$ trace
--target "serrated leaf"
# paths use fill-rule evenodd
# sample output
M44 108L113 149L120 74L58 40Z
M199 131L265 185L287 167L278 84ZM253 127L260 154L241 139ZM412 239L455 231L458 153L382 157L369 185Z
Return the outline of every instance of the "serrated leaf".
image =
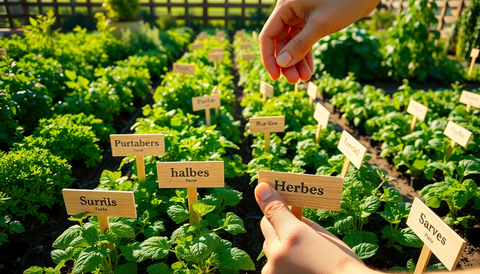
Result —
M55 264L59 264L62 260L68 261L68 260L72 259L73 255L73 249L74 248L70 247L65 250L57 249L56 249L51 252L51 256L52 260Z
M146 260L149 259L155 260L165 258L169 253L169 248L171 248L172 244L167 237L152 237L147 239L143 242L135 246L133 252L133 256L137 259L138 263Z
M190 249L190 254L194 257L196 262L202 261L209 257L212 252L217 248L220 243L221 239L220 237L213 233L209 233L211 234L206 234L200 237L195 237L188 245L189 251Z
M198 202L193 203L192 207L195 212L196 212L202 217L211 212L215 209L215 206L205 204L205 203L201 201L196 201Z
M168 216L176 223L178 224L183 222L189 219L191 215L191 213L190 212L179 205L173 205L169 207L167 211Z
M353 251L363 260L371 257L375 255L379 247L378 244L370 243L360 243L352 248Z
M83 230L81 236L82 234L83 239L87 242L89 246L93 246L98 242L99 238L99 233L95 226L91 225L85 229Z
M226 231L233 235L235 235L241 233L246 233L244 226L243 220L235 214L231 212L228 212L225 219L220 220L218 221L219 225L223 227Z
M374 213L379 207L381 202L379 197L375 196L368 196L368 197L362 200L361 203L360 207L363 212L372 213Z
M9 225L9 233L11 234L16 233L20 233L25 232L25 230L22 224L18 221L12 221Z
M122 223L118 222L110 225L110 229L117 237L122 238L134 238L135 236L135 232L133 228L132 227Z
M406 229L402 229L399 233L394 236L396 241L401 244L405 246L407 246L419 248L423 246L423 243L419 237L409 228L404 228Z
M81 228L79 225L75 225L70 227L66 230L56 239L52 245L53 248L64 249L66 249L71 243L71 242L81 234Z
M147 269L147 273L150 274L171 274L172 272L170 268L164 263L155 263L157 264L150 265ZM176 263L180 263L180 264L182 263L178 262ZM172 266L173 268L173 265Z
M133 262L130 262L117 266L114 273L117 274L137 274L138 272L138 270L137 263Z
M149 225L143 232L143 233L147 239L148 238L155 236L160 236L161 232L165 231L165 229L164 225L162 221L155 221L154 223Z
M221 269L244 270L255 270L255 267L252 260L246 252L237 248L226 248L228 249L224 249L223 255L225 259L221 261L219 268Z
M101 264L101 263L108 254L106 249L102 249L98 250L97 248L93 247L88 247L80 252L79 256L75 263L73 268L72 273L83 273L90 272L96 269L97 266Z
M220 198L226 206L235 206L241 201L242 197L242 193L238 191L234 190L228 190L224 188L216 188L215 190L217 198Z
M353 223L354 219L352 216L344 216L342 217L336 221L334 225L335 228L340 231L344 231L351 227Z

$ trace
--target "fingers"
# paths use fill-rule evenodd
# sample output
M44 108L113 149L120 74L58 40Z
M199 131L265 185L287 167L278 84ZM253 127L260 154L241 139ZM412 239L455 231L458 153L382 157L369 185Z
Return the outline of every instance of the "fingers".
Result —
M278 236L274 228L265 217L263 217L260 223L260 227L263 234L265 238L265 242L271 243L278 242L279 240Z
M255 195L257 202L264 213L266 219L271 225L274 229L277 235L280 240L282 239L282 235L289 235L293 233L292 230L295 230L295 224L299 222L289 209L284 200L278 192L265 183L260 183L255 190Z
M259 41L261 56L262 61L272 80L277 80L280 76L280 69L276 62L276 55L275 49L276 47L275 42L277 38L281 35L285 28L279 16L276 16L276 12L274 11L267 21L259 36Z

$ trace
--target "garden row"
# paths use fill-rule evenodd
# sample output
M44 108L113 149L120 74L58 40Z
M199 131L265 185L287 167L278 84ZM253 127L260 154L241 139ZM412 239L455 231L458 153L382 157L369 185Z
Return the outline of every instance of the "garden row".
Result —
M467 119L465 107L458 103L461 93L456 86L456 90L432 92L414 91L405 84L391 99L384 91L368 85L363 87L355 81L353 73L342 81L327 75L322 76L316 83L320 92L334 106L361 132L366 130L375 140L382 141L383 156L391 156L396 167L407 166L417 171L425 172L430 179L436 173L439 183L428 186L419 193L431 208L438 208L443 200L451 210L443 220L450 225L474 226L478 217L480 190L472 180L468 180L469 175L480 173L480 165L476 143L479 137L477 124L478 110L472 109ZM254 134L252 148L253 158L248 167L252 184L257 179L259 170L265 170L307 173L321 175L340 175L346 157L337 149L340 134L331 125L321 129L318 142L316 136L318 122L314 117L314 107L303 89L295 93L295 88L284 80L271 82L258 57L255 61L240 61L239 73L246 97L242 103L245 108L243 113L245 117L272 116L285 116L285 133L270 134L271 144L268 152L264 152L265 142L262 134ZM359 169L350 167L344 181L344 187L340 211L304 209L302 215L317 222L342 239L363 259L374 257L377 252L385 254L392 247L401 252L405 249L420 248L423 243L404 222L409 214L411 203L406 203L396 188L383 186L388 181L393 181L377 166L364 165ZM447 115L455 122L473 132L473 136L466 148L456 145L452 156L446 159L445 155L451 140L443 134L448 121ZM430 105L427 124L418 122L413 133L408 134L412 115L405 113L411 99ZM268 82L274 87L275 95L262 104L260 81ZM237 39L236 55L241 60L244 53L240 46L244 40ZM254 49L259 46L254 41ZM367 264L374 261L366 260ZM378 220L379 215L384 220Z
M146 181L135 176L138 172L135 158L126 157L121 164L130 166L131 175L122 177L121 172L104 171L97 190L133 191L138 218L109 218L110 229L103 235L96 217L75 216L70 219L80 222L65 231L53 244L52 258L57 272L67 263L73 263L72 273L99 271L103 273L135 273L139 272L158 273L184 273L195 271L207 273L226 272L237 272L241 270L254 270L254 265L248 254L232 245L231 240L233 235L246 232L242 220L229 209L238 204L242 198L242 193L234 190L230 187L199 190L198 200L189 208L187 189L160 189L157 168L157 162L208 161L222 161L225 167L225 178L236 178L246 173L241 157L232 154L232 150L238 149L239 136L238 123L234 121L230 105L233 101L232 64L230 56L230 43L226 40L203 36L197 43L203 48L187 52L174 64L190 64L194 70L193 75L184 75L173 72L167 72L160 86L154 91L155 104L143 107L144 118L139 118L134 126L135 134L163 134L165 139L165 156L145 156ZM192 114L192 98L211 94L215 86L219 90L221 105L211 121L212 126L206 126L205 112ZM214 50L221 49L222 60L214 67L208 56ZM42 273L42 267L33 267L26 273ZM107 249L108 244L115 244L115 250Z

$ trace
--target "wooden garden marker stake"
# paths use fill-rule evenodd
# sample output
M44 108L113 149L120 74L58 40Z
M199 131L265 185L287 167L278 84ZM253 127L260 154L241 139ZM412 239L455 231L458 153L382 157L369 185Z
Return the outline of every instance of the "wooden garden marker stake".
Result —
M159 188L187 188L189 208L190 213L192 214L191 224L195 221L196 223L200 222L199 214L193 209L193 205L197 200L197 188L212 188L219 187L223 188L225 183L224 174L224 161L204 161L202 162L157 162L157 168Z
M300 80L296 83L295 84L294 88L295 94L295 95L299 93L298 92L299 84Z
M251 65L251 61L255 60L256 56L254 53L246 53L242 55L243 60L249 61L248 62L248 67L250 70Z
M214 62L214 68L217 68L217 64L218 62L223 60L224 59L223 50L223 48L221 52L213 52L208 55L208 58L209 62Z
M108 217L125 217L136 218L137 216L133 191L118 191L96 190L63 189L62 191L67 214L74 215L86 212L89 215L97 216L101 232L103 233L109 228ZM112 250L114 249L114 244L108 244L107 247Z
M318 124L316 132L316 136L315 140L317 144L318 143L320 138L320 132L322 128L327 128L329 119L330 113L324 106L317 102L314 117L318 122Z
M182 74L182 82L186 81L185 80L185 74L194 75L195 67L193 66L195 65L173 63L173 72Z
M6 59L7 55L6 50L4 48L0 48L0 57L5 57Z
M338 148L346 157L343 167L341 175L343 179L346 175L351 162L357 169L360 169L367 152L366 148L357 141L354 137L344 130L341 136L338 144Z
M412 133L414 129L416 122L417 118L421 119L420 120L424 121L428 111L428 107L425 106L419 103L414 100L410 100L410 102L407 109L407 112L413 115L413 118L409 129L409 133Z
M252 44L250 43L242 43L241 45L241 49L243 49L248 50L252 48Z
M300 220L302 216L303 207L338 211L340 208L343 186L343 178L331 176L325 176L301 174L283 172L267 171L260 170L258 183L267 183L281 193L287 204L291 206L292 213Z
M285 128L285 116L268 116L266 117L253 117L249 119L250 125L250 134L257 133L264 133L265 147L264 151L267 152L269 151L270 143L270 132L284 132Z
M460 237L447 225L429 208L419 199L416 197L413 203L407 220L407 224L412 230L424 243L424 245L421 253L414 274L422 274L425 270L431 255L432 251L436 256L445 266L449 271L453 271L456 267L465 246L466 242Z
M464 104L466 104L466 114L465 119L467 119L471 108L473 106L477 108L480 108L480 94L478 94L467 91L464 90L461 95L460 102Z
M252 36L254 40L258 40L258 36L255 30L254 32L253 30L252 35Z
M214 86L214 89L212 91L212 95L220 95L220 93L217 86ZM219 108L217 107L215 107L215 113L217 120L219 116Z
M474 48L473 50L472 48L471 55L472 58L468 73L468 75L471 75L472 72L477 58L478 58L480 51L480 49L478 49Z
M193 97L192 99L192 103L193 111L204 110L205 110L206 116L206 125L209 126L211 125L210 109L212 108L216 108L220 107L220 98L218 94L216 95L206 95L198 97Z
M112 156L115 157L136 156L137 177L139 182L143 182L146 181L145 167L144 160L144 156L163 156L165 153L164 134L111 134L110 138L112 150Z
M204 44L202 43L196 43L191 45L191 50L202 49L204 49Z
M452 154L456 143L459 143L461 146L466 147L472 135L472 133L468 130L451 121L449 121L446 128L445 127L444 135L452 139L451 143L446 153L446 160L448 160Z
M263 81L261 81L260 86L260 91L263 95L263 104L264 106L267 100L267 97L272 98L273 98L274 94L274 90L273 86Z
M311 106L313 102L316 98L317 96L317 92L318 88L313 82L309 82L308 85L307 93L309 97L309 105Z

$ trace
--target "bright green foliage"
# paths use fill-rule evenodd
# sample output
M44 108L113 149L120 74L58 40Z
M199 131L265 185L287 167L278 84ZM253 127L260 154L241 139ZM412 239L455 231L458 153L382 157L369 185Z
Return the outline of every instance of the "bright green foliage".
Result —
M55 155L59 156L69 161L83 161L87 167L92 167L101 160L102 149L96 144L99 140L91 125L95 125L95 130L102 130L97 133L104 138L111 132L111 128L105 127L100 120L93 118L93 116L87 117L82 114L76 115L58 116L49 120L44 119L40 120L39 126L35 130L32 136L27 137L20 143L14 145L14 149L26 148L27 149L48 149Z
M1 90L0 95L0 119L3 123L0 123L0 146L6 145L8 146L12 144L16 141L22 138L22 133L23 129L18 125L18 121L14 118L17 113L18 104L12 99L11 95Z
M446 46L447 50L453 42L455 42L456 54L459 58L470 61L470 54L472 49L480 47L480 28L478 27L480 24L480 0L473 0L462 12L462 13L455 23L449 41Z
M23 218L27 215L37 217L42 223L48 219L47 214L41 211L42 207L47 207L51 208L53 204L61 204L63 201L61 194L61 190L70 186L72 182L70 167L65 160L53 155L49 151L43 150L32 150L20 149L6 153L0 152L0 184L2 187L2 191L6 196L0 204L0 210L2 217L6 214Z
M415 260L411 259L407 262L406 267L401 267L399 266L393 267L389 270L396 272L406 273L405 272L414 274L416 266L414 261ZM438 263L428 266L427 266L426 270L443 270L447 268L441 263Z
M346 92L353 92L355 93L361 90L361 84L355 81L355 73L350 73L345 77L341 79L334 78L329 73L325 73L314 83L318 86L318 90L322 91L322 93L330 97L336 94Z
M107 13L107 17L115 21L134 21L137 17L139 9L139 0L104 0L103 7Z
M316 75L321 75L324 71L336 78L344 78L351 72L355 73L357 78L363 80L369 80L383 78L382 61L382 56L379 50L380 42L377 37L371 35L364 29L351 26L345 29L322 38L316 45L314 52L314 67L317 68Z
M12 221L12 216L6 215L7 216L0 217L0 247L4 242L8 242L8 235L25 232L25 230L22 224L18 221ZM0 206L3 202L3 198L1 194L0 197ZM4 265L0 263L0 268L1 270L4 266Z

